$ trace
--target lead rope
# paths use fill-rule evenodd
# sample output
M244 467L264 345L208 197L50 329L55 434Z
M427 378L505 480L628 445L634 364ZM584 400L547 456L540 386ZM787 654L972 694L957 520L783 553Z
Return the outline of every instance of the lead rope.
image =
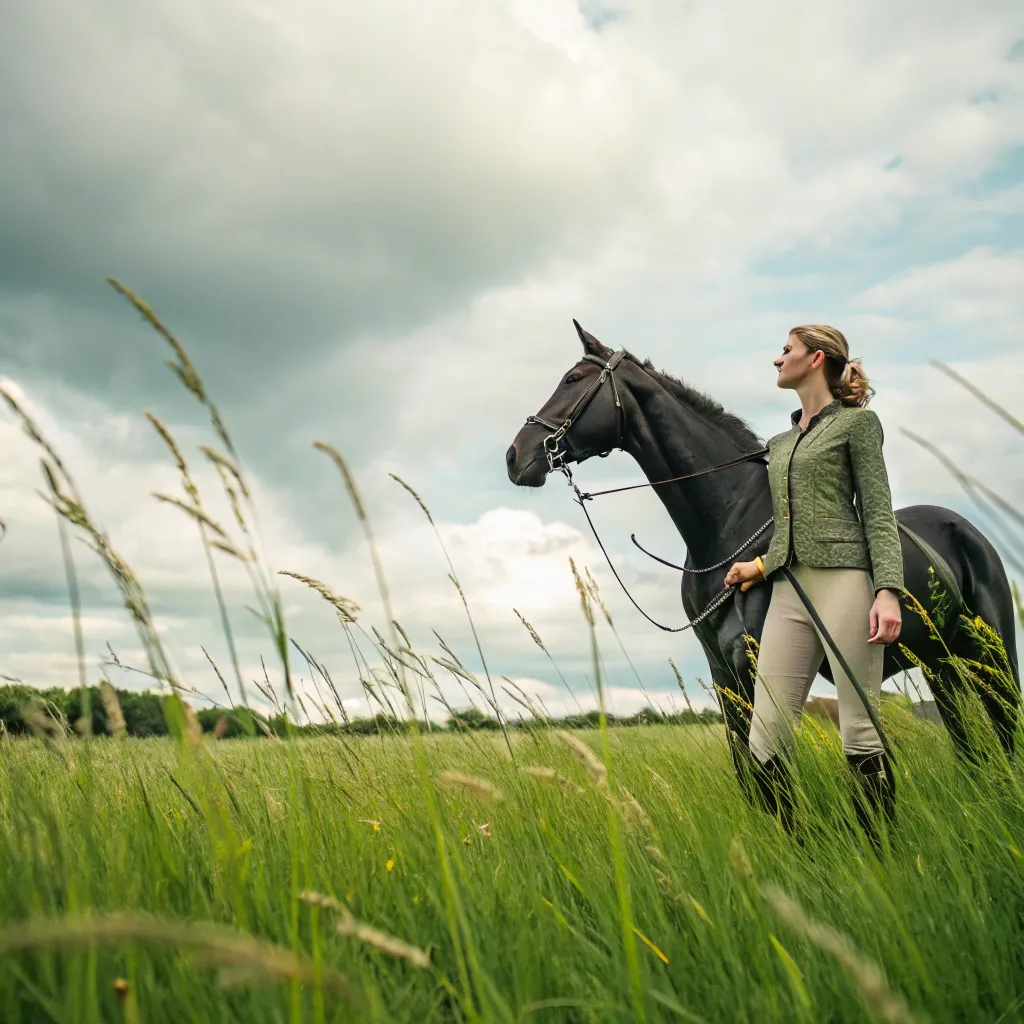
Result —
M694 618L680 627L670 627L657 622L643 610L632 596L617 572L598 534L578 488L569 475L569 482L578 495L575 500L583 510L589 526L612 573L627 597L644 618L661 630L674 633L683 632L698 625L725 603L736 589L733 585L727 586Z
M737 556L745 551L755 539L759 537L774 522L774 517L771 517L760 527L734 552L719 562L707 567L698 569L691 569L668 561L648 551L637 541L635 534L631 534L631 540L636 547L649 557L662 564L688 574L699 575L719 569L732 562Z

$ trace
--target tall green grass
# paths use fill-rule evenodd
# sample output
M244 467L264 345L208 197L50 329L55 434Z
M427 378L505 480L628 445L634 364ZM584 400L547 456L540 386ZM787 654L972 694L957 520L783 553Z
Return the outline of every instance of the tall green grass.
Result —
M887 1003L802 929L779 916L769 885L779 889L882 973L885 997L923 1021L1015 1019L1024 988L1024 803L1019 789L961 771L939 729L887 704L886 721L910 774L900 778L899 822L892 852L877 860L855 827L836 733L807 730L795 749L804 819L813 825L801 847L739 796L720 727L635 727L607 733L609 783L602 784L568 745L550 731L514 735L515 764L500 737L424 736L424 762L435 794L437 823L421 798L420 766L404 737L356 739L357 760L343 757L338 740L221 741L207 752L217 772L183 776L172 745L165 740L76 741L70 766L32 739L0 745L0 852L5 888L0 966L0 1020L120 1021L115 980L125 978L143 1020L287 1020L294 1013L288 979L299 977L298 1020L456 1020L468 1017L445 897L448 883L459 888L460 934L472 937L477 1013L485 1019L633 1020L639 997L650 1020L874 1020ZM179 921L215 922L293 956L306 974L269 970L259 957L237 965L190 945ZM299 898L307 890L335 898L357 919L429 955L426 968L337 929L343 917ZM163 941L142 941L132 932L89 950L83 938L110 914L152 915ZM238 842L227 843L199 788L223 795ZM616 847L628 885L629 921L638 959L628 958ZM55 924L45 941L34 942L32 920ZM447 870L437 855L436 827L451 861ZM296 849L302 886L292 885ZM316 971L333 984L318 990Z
M721 728L645 726L574 735L541 728L496 734L431 734L416 725L428 697L444 700L437 670L459 680L468 694L502 715L474 628L483 681L441 640L443 658L418 652L389 610L382 631L361 622L358 607L321 581L287 570L335 607L368 700L409 720L408 733L257 740L205 740L184 697L188 692L153 626L140 582L86 510L66 467L12 397L5 396L44 453L50 500L64 523L89 537L124 595L156 677L169 688L173 740L70 739L67 725L45 707L34 711L39 738L0 741L0 1021L197 1021L727 1021L1014 1020L1024 1016L1024 795L1018 775L996 754L969 769L955 759L944 731L887 700L882 719L898 754L899 819L879 857L856 826L844 760L835 730L807 723L794 748L799 830L794 838L742 799ZM185 497L163 496L195 521L211 572L237 693L218 670L228 702L248 705L214 558L227 556L245 564L285 683L280 695L266 676L263 697L297 719L309 699L323 718L346 713L328 674L302 651L326 684L315 701L294 689L277 576L260 544L251 493L230 435L183 348L139 297L114 283L173 349L171 368L208 414L219 447L203 453L216 466L236 520L230 529L210 518L183 455L163 423L150 417L180 469ZM590 639L597 696L604 694L597 608L620 643L590 575L577 573L582 630ZM369 543L385 608L388 588L356 482L337 450L317 444L336 464ZM967 622L990 644L990 665L955 668L1005 684L1005 667L983 624ZM473 621L450 559L451 579ZM979 724L978 743L994 744ZM525 619L532 640L552 657Z

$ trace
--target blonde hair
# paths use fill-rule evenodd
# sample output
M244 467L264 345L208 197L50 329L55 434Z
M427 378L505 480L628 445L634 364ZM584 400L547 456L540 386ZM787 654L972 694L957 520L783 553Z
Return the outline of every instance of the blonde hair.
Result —
M817 324L797 326L791 329L790 335L794 335L812 351L822 351L826 357L824 367L827 382L832 395L847 406L866 406L875 392L871 387L859 359L850 359L848 342L842 332L828 325Z

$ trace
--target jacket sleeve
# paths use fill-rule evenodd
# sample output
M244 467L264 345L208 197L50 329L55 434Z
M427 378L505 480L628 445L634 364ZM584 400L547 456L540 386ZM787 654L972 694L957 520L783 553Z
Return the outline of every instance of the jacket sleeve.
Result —
M875 591L890 589L901 592L904 586L902 554L896 520L892 507L891 493L882 451L883 431L879 418L873 411L865 410L853 419L849 434L849 447L858 505L868 546L872 567L872 578Z
M776 493L777 483L774 464L770 461L778 456L772 454L772 447L777 438L773 437L766 443L769 450L768 465L769 484L771 491L774 521L772 537L767 551L763 557L766 579L781 566L786 559L788 542L788 531L789 523L781 518L779 511L781 504Z

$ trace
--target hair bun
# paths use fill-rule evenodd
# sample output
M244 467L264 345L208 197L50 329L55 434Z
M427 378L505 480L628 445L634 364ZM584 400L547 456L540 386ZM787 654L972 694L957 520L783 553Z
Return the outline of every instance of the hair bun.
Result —
M865 407L876 392L871 387L859 359L849 359L843 371L841 379L842 383L840 397L844 404Z

